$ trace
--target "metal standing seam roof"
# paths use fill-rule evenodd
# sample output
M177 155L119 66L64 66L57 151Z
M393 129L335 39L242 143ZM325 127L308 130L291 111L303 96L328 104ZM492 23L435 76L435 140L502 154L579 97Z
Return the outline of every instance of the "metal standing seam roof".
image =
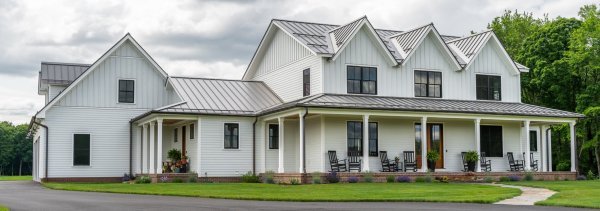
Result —
M427 24L429 25L422 26L409 31L404 32L394 35L389 38L396 40L398 44L406 54L407 56L411 52L416 48L419 41L425 36L426 36L428 31L432 24Z
M486 31L484 32L465 37L453 40L448 42L448 44L456 46L466 58L470 61L481 48L485 45L485 41L492 35L492 31Z
M86 64L67 63L47 62L41 62L41 68L39 72L39 84L38 91L47 90L48 85L68 85L71 83L92 65Z
M339 47L349 39L352 33L356 30L358 26L362 21L366 19L366 17L364 16L360 18L345 25L337 27L330 32L334 35L335 40L333 41L335 45Z
M581 118L585 116L576 113L527 104L510 102L475 101L420 98L393 97L373 96L338 94L320 94L294 101L282 104L278 106L266 109L259 113L263 114L288 109L294 107L315 107L338 108L361 109L373 109L386 110L409 111L434 112L465 113L471 113L501 115L510 115L533 116L570 118Z
M263 82L255 81L242 81L236 80L214 79L179 77L170 77L169 79L175 90L181 97L184 102L155 110L161 112L184 113L220 114L229 115L253 115L257 111L282 103L281 99L275 94Z

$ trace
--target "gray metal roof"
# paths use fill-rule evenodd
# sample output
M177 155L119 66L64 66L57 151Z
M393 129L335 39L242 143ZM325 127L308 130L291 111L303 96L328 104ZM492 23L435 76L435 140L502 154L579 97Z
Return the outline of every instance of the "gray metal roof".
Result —
M284 104L261 111L261 114L283 110L294 107L314 107L337 108L362 109L374 109L387 110L410 111L435 112L462 113L471 113L501 115L538 116L549 117L578 118L584 117L583 115L576 113L564 111L533 105L521 103L484 101L452 100L424 98L414 98L392 97L356 95L336 94L320 94Z
M478 51L485 45L485 41L492 35L492 31L486 31L484 32L461 38L450 41L448 44L454 45L461 51L463 55L467 57L468 60L471 60Z
M194 78L180 77L172 77L169 79L175 90L181 97L184 103L177 104L155 110L162 112L185 113L220 114L225 115L254 115L256 111L262 110L282 103L281 99L266 86L263 82L215 79Z
M366 17L362 17L345 25L338 27L334 29L329 33L333 33L335 39L334 41L335 45L339 47L349 39L351 34L356 30L360 23L366 19Z
M412 30L400 33L392 36L391 39L395 39L396 40L398 44L407 55L411 52L416 48L418 43L423 37L427 35L426 33L428 30L432 25L433 24L429 24L424 26L416 28Z
M71 83L92 65L86 64L67 63L49 62L41 62L41 69L39 73L39 79L38 92L40 91L47 90L48 85L68 85Z

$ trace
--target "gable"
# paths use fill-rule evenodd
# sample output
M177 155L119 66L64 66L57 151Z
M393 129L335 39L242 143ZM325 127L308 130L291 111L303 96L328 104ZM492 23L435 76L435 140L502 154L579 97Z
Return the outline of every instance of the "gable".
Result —
M386 57L390 65L398 65L397 61L393 54L389 50L386 45L375 30L366 17L362 17L364 18L359 19L357 24L358 25L354 26L356 23L353 22L346 26L351 26L353 27L342 27L339 29L344 29L346 34L344 40L340 46L336 45L336 51L331 60L336 60L339 56L342 51L348 46L350 42L354 40L359 32L361 32L366 35L371 39L373 46L377 46L379 49L378 51L382 53L384 57ZM335 38L336 35L332 32L328 33Z
M472 70L476 73L502 74L516 74L513 70L512 61L501 53L501 47L494 42L489 41L481 49L477 56L473 60L471 64L469 65L468 70Z
M413 51L408 59L403 62L403 66L407 67L408 70L415 69L425 69L448 70L456 70L457 68L455 64L454 58L445 51L444 46L442 46L433 33L430 33L424 37L422 42Z
M256 67L252 67L249 73L245 78L252 79L269 73L291 63L302 59L309 56L313 55L310 51L282 30L278 28L275 28L272 36L263 44L265 49L258 55L255 61L257 63Z
M387 56L383 49L376 45L379 45L367 29L363 28L362 27L350 41L348 41L347 46L337 53L339 60L345 60L341 63L350 64L390 64L389 59L386 59Z

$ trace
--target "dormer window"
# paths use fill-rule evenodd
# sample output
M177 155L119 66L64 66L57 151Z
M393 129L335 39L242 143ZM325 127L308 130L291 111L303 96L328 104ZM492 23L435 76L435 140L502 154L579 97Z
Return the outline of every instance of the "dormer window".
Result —
M442 98L442 76L441 72L431 71L422 71L416 70L414 74L414 85L415 97L423 97Z
M500 101L501 99L501 78L500 76L490 75L478 75L480 74L476 75L476 94L477 100L491 100Z
M377 95L377 68L373 67L349 66L347 66L347 93L354 94L368 94Z
M119 80L118 102L121 103L134 103L134 80Z

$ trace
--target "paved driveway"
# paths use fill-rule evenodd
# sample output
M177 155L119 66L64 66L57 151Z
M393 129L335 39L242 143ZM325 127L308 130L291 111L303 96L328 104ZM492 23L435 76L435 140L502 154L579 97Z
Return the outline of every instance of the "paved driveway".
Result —
M434 211L483 210L489 211L512 210L575 210L571 208L502 205L476 204L441 203L414 203L392 202L369 202L343 203L321 202L317 203L309 202L277 202L211 199L200 198L140 195L85 192L61 191L47 189L36 183L28 181L20 181L16 182L0 182L0 204L6 205L15 211L24 210L58 210L62 211L75 210L100 210L104 211L111 210L166 210L170 211L181 210L362 210L411 210Z

